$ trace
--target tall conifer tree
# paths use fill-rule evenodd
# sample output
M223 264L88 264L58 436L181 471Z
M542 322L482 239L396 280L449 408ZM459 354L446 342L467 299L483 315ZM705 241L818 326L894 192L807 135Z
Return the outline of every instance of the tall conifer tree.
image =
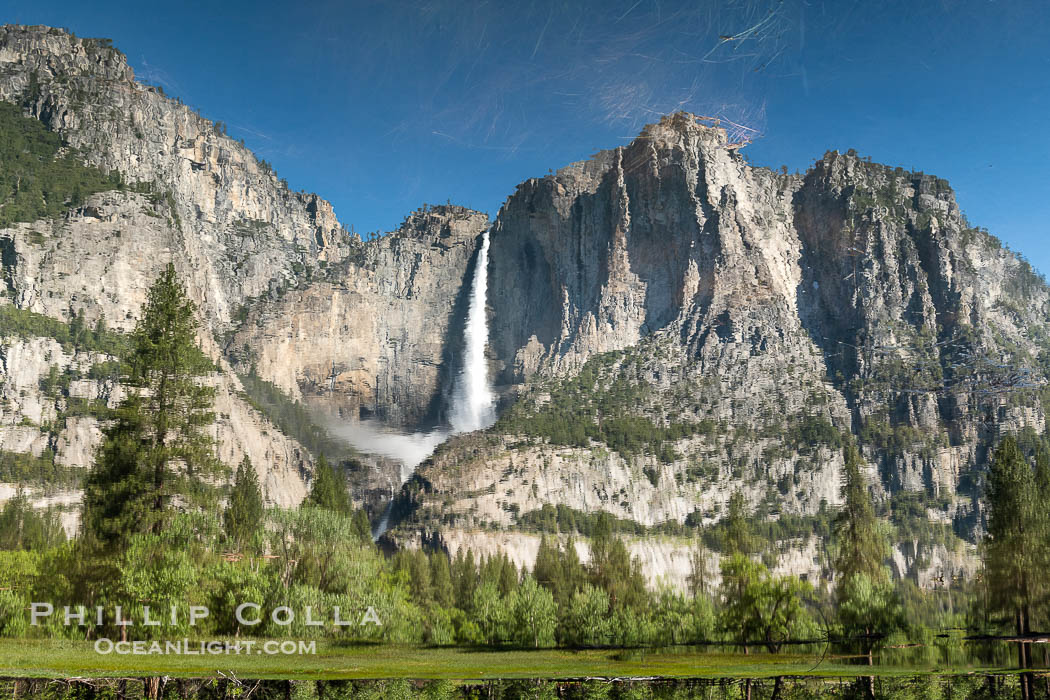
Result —
M202 385L200 379L214 368L195 342L198 329L195 307L177 277L173 264L169 264L151 287L143 313L132 335L130 350L125 358L127 372L122 381L129 393L116 412L115 420L105 431L103 445L85 485L84 510L86 527L104 543L115 544L135 532L163 532L174 507L198 507L213 503L216 491L211 482L224 470L213 454L213 442L206 430L213 422L214 387Z
M246 454L237 469L228 504L224 512L223 522L227 537L232 544L240 550L250 543L254 535L260 531L264 515L263 497L255 470Z

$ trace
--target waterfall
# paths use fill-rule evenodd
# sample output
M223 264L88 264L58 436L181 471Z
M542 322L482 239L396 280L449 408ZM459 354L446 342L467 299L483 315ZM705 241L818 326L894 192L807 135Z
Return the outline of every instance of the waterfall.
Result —
M452 433L468 432L487 427L495 421L493 392L489 389L487 362L485 356L485 351L488 335L486 308L489 231L484 231L477 258L470 297L464 336L465 348L463 365L454 391L450 417Z
M450 429L437 428L429 433L400 434L394 435L375 429L365 429L360 425L343 431L354 445L363 451L390 456L401 460L403 466L401 477L402 484L411 476L416 466L429 456L437 446L454 434L473 431L488 427L495 421L494 395L489 386L487 365L485 351L488 335L486 311L489 232L485 230L477 256L464 331L464 350L463 363L453 388L449 419ZM393 503L391 499L373 532L373 539L377 539L388 530Z

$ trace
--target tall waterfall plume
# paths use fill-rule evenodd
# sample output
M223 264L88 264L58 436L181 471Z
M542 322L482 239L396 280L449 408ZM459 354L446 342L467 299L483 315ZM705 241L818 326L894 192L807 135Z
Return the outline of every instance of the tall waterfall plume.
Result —
M488 335L486 311L487 275L489 244L489 232L485 230L477 258L468 310L464 339L465 344L464 361L454 392L451 408L450 423L454 433L468 432L487 427L495 421L494 396L489 386L485 351Z

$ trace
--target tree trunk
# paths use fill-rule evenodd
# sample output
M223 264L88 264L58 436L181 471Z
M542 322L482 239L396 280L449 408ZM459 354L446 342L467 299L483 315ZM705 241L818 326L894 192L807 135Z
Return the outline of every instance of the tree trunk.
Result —
M773 692L770 700L780 700L782 691L782 686L783 676L778 676L775 678Z
M1032 700L1031 685L1031 676L1027 673L1021 673L1019 676L1020 696L1021 700ZM1023 670L1029 667L1027 656L1028 646L1024 641L1017 642L1018 664L1018 668ZM1015 626L1018 637L1024 635L1025 626L1023 609L1019 608L1016 612L1015 617Z

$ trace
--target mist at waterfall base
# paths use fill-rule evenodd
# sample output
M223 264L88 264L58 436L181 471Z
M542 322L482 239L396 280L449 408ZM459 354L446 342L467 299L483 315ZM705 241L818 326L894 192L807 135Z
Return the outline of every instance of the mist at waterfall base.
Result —
M400 487L411 476L417 466L433 453L435 449L452 435L479 430L490 426L496 419L494 395L490 388L485 351L488 333L486 311L489 234L487 230L483 235L476 262L464 331L464 353L462 365L456 377L449 408L448 427L440 427L430 431L409 433L395 430L376 420L346 422L329 419L327 427L332 435L346 441L363 453L383 456L400 462L400 484L391 486ZM389 506L375 532L377 537L385 532L389 513Z

